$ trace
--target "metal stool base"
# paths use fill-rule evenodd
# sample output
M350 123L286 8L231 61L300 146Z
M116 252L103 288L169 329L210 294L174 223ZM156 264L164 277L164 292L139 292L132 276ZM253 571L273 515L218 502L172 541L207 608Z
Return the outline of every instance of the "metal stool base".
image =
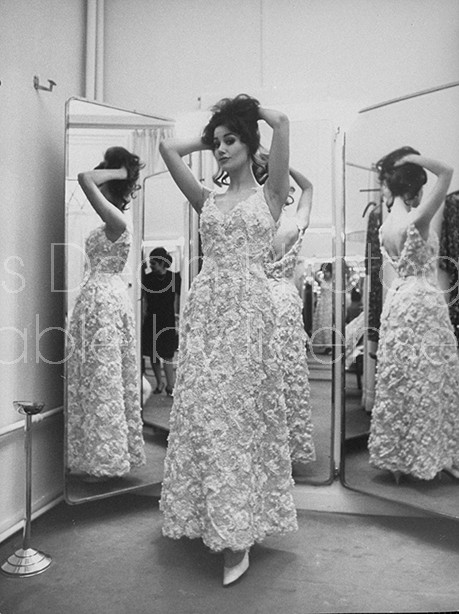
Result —
M50 565L52 561L51 557L33 548L28 548L25 550L20 548L3 563L0 568L2 573L9 576L20 577L25 577L39 574L46 570Z

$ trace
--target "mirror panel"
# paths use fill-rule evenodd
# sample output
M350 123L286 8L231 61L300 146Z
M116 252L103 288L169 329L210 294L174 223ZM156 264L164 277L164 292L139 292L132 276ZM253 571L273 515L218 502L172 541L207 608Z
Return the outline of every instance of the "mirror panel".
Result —
M92 169L100 163L106 150L112 146L121 146L138 155L144 164L139 183L141 187L125 214L129 225L132 229L132 242L127 262L121 275L135 314L135 332L137 352L137 380L134 385L141 391L141 279L140 275L142 254L144 193L143 180L145 176L160 172L163 168L158 153L159 140L173 129L173 120L145 115L78 98L71 98L66 105L66 148L65 212L66 225L65 258L66 298L66 321L68 327L76 298L84 286L86 257L85 252L85 242L89 233L103 223L87 200L77 181L78 172ZM124 476L104 481L90 481L77 471L70 471L67 466L68 406L68 359L66 365L65 430L65 498L68 503L74 504L138 489L161 481L165 446L164 436L144 423L143 436L147 461L146 465L132 470ZM72 354L73 340L67 335L66 358ZM148 391L144 389L145 398Z
M336 138L337 130L333 122L304 111L298 104L284 109L290 119L290 165L307 176L313 185L313 201L309 226L305 233L295 273L296 285L303 302L303 323L310 340L307 355L309 373L311 417L316 456L315 460L301 466L293 475L297 483L324 485L333 481L335 468L334 453L334 426L333 387L334 340L332 334L335 321L334 297L335 293L334 248L335 225L334 212L336 159L339 155ZM327 263L331 265L332 273L330 279L324 281L324 275L321 269ZM262 143L266 143L272 134L261 124ZM296 203L285 209L283 215L294 215L296 207ZM292 180L296 190L293 194L294 199L299 198L299 190Z
M169 290L174 292L176 297L175 312L180 313L185 303L190 281L190 253L188 237L189 233L188 227L189 209L188 204L172 179L168 170L146 178L144 182L144 191L145 201L143 230L142 254L145 276L151 274L150 256L155 249L164 249L170 256L172 260L168 270L173 275ZM161 329L174 324L173 317L171 322L162 322L149 313L148 305L150 297L158 304L158 299L168 293L160 293L149 283L148 278L143 282L142 357L142 372L146 381L153 391L143 406L144 423L167 436L169 430L169 421L173 398L167 394L166 386L170 384L173 388L177 359L178 334L173 349L172 359L159 358L156 374L152 356L157 356L156 341L158 342L158 354L161 353ZM160 386L162 390L159 394L157 375L161 378ZM154 340L151 346L149 340L152 335ZM172 376L167 369L172 369Z
M442 89L421 95L415 95L360 113L356 122L347 134L346 149L345 271L342 282L347 286L346 301L346 312L348 323L345 327L346 357L343 392L344 400L342 442L343 451L342 482L351 489L454 518L459 518L457 503L457 481L443 473L429 482L402 475L398 486L390 472L376 469L370 465L367 445L374 399L377 367L376 353L378 345L379 319L386 289L390 284L391 278L387 267L383 267L378 243L378 229L388 213L381 205L379 187L373 165L384 155L401 146L410 145L427 156L444 161L456 168L459 157L459 128L456 118L459 101L459 87ZM440 237L443 221L443 210L439 210L431 225ZM444 271L439 270L440 285L448 299L449 280ZM360 289L361 303L351 304L350 295L352 288ZM457 169L450 188L450 193L459 189ZM424 190L426 196L434 182L431 176Z

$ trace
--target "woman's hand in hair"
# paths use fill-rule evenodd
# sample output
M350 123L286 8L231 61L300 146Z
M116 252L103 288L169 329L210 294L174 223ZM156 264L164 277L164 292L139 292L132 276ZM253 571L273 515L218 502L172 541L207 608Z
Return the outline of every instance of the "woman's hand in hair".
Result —
M417 164L421 166L420 161L421 156L418 154L410 153L405 155L401 158L395 162L394 161L393 167L398 167L404 165L402 164L411 163Z

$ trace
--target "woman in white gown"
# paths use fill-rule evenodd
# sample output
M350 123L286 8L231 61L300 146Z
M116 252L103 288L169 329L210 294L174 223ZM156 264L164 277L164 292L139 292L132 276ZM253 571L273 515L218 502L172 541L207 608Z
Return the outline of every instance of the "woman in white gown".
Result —
M67 401L66 416L67 466L70 471L89 482L124 476L134 468L145 464L145 456L139 392L139 383L133 307L125 283L120 276L125 266L129 254L132 238L124 213L128 203L136 191L141 164L138 157L122 147L110 147L105 154L104 160L96 169L80 173L77 178L89 202L104 223L90 233L86 241L86 255L85 276L70 319L69 332L72 348L67 365Z
M212 551L224 553L223 585L228 586L249 568L249 547L272 534L280 534L297 529L296 513L291 491L292 484L288 437L279 354L273 341L276 330L276 314L268 281L263 266L269 251L279 217L289 191L289 120L283 113L263 108L251 97L240 95L233 99L224 99L212 109L212 115L201 138L167 140L161 144L160 151L174 179L200 217L200 229L204 257L201 271L193 282L180 323L179 356L161 501L164 517L163 534L176 539L181 537L200 538ZM195 179L182 157L203 149L211 149L219 166L219 179L230 184L224 193L208 190ZM265 120L273 130L269 177L263 187L257 183L253 171L260 143L258 120Z
M390 206L390 213L380 230L381 247L386 266L392 267L395 277L388 291L383 307L377 358L377 378L369 441L370 463L378 468L389 470L398 482L401 475L410 475L423 480L433 479L442 469L459 478L459 362L454 333L449 317L447 303L437 280L439 240L431 225L432 218L443 203L451 181L452 169L444 163L423 156L406 146L389 154L377 164L383 197ZM424 168L438 177L427 198L422 198L423 186L427 178Z

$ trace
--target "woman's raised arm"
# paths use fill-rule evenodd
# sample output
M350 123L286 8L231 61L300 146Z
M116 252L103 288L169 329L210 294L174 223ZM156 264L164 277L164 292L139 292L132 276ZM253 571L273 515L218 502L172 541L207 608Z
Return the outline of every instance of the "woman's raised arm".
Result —
M300 188L302 192L297 206L296 215L296 220L299 227L306 228L309 226L310 216L312 206L313 186L311 182L300 172L290 167L290 174L291 176Z
M277 220L287 199L289 191L289 119L284 113L277 111L260 107L259 112L260 119L264 120L272 128L273 133L269 155L269 173L268 178L264 186L268 204L274 219Z
M188 139L179 139L175 138L167 139L161 142L159 148L162 157L175 182L195 210L200 213L204 202L207 197L209 190L200 184L186 163L184 162L183 157L197 151L201 151L209 148L203 144L200 137L195 137Z
M430 223L435 214L443 203L448 192L453 173L453 168L443 162L436 160L417 154L408 154L394 164L394 166L399 166L405 163L413 163L418 165L429 171L437 176L437 180L429 196L422 200L419 206L411 210L411 215L416 226L421 234L427 234Z
M126 228L126 218L120 209L106 198L100 189L100 185L113 180L126 180L128 175L125 167L114 169L96 169L78 173L78 182L91 205L97 213L106 224L106 235L110 240L115 241L123 233Z

